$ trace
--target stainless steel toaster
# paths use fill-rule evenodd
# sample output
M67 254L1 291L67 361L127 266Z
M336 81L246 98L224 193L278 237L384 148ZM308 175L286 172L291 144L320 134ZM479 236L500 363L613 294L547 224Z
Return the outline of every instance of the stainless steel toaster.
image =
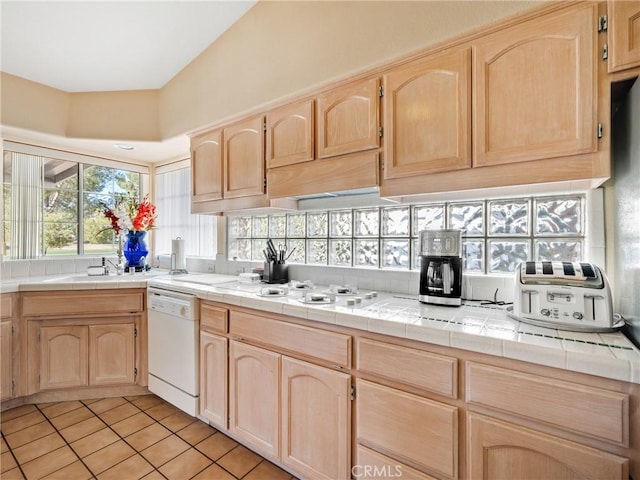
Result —
M544 262L527 262L520 264L516 271L513 314L516 318L532 324L567 330L582 331L605 331L616 328L613 312L611 290L605 274L595 264L580 262Z

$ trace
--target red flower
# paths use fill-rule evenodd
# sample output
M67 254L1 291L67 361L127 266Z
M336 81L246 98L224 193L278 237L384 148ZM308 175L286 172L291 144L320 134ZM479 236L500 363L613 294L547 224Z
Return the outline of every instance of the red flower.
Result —
M139 204L132 198L120 198L113 209L104 204L104 215L110 222L110 226L117 235L123 230L144 231L148 230L154 227L156 215L156 208L148 199L146 195Z

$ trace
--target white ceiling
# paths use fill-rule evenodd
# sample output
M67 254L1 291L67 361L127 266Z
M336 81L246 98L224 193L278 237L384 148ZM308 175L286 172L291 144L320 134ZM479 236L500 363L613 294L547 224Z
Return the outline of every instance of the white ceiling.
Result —
M223 1L211 0L197 1L177 0L155 1L39 1L1 0L2 41L1 46L1 67L2 71L68 92L79 92L154 89L162 87L254 5L255 1Z
M223 33L255 4L257 0L167 0L163 1L147 0L132 1L126 0L97 1L91 0L59 1L53 0L0 0L1 34L0 69L5 72L68 92L112 91L161 88ZM67 138L3 126L2 135L5 139L119 160L154 163L185 158L189 153L189 141L185 135L160 142L125 142L135 147L132 152L114 148L114 141Z

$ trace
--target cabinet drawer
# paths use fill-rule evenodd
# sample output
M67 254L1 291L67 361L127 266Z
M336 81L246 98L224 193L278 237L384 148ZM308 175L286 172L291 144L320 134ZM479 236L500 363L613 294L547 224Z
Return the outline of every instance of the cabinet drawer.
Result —
M555 427L585 435L618 445L628 446L629 441L628 434L629 400L628 395L576 384L469 362L466 369L466 397L468 403L491 408L518 416L536 420Z
M398 478L404 480L436 480L436 478L418 471L393 459L358 444L356 451L357 457L353 470L355 478Z
M200 308L200 326L201 330L222 333L228 333L228 309L214 306L205 303L201 303Z
M414 395L359 379L357 383L356 397L357 405L356 426L358 443L438 477L457 478L457 461L458 441L457 435L458 415L457 408Z
M351 336L288 323L242 312L230 311L230 333L235 336L254 341L258 343L271 346L295 353L325 361L338 366L350 368L351 364Z
M376 375L452 398L457 398L457 359L445 356L367 339L359 339L357 353L357 367L359 371Z
M140 292L122 292L114 290L99 293L57 292L52 292L45 294L37 294L23 295L22 302L22 312L24 316L50 316L83 314L81 315L127 313L142 312L144 308L144 294Z
M0 306L0 318L4 319L5 318L11 318L13 315L13 309L12 296L8 294L4 294L0 296L1 303Z

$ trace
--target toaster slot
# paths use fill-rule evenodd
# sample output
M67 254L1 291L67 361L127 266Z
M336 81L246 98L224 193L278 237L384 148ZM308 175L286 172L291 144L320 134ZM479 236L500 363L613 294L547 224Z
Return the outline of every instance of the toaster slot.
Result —
M588 263L580 263L581 268L584 276L587 278L596 278L596 274L594 269L592 265Z
M526 313L530 314L538 309L538 302L537 301L538 291L534 290L523 290L521 293L521 313Z
M568 262L563 262L562 264L564 275L569 276L575 276L576 272L574 267L572 263Z
M545 275L553 275L553 267L552 262L548 261L544 261L543 263L542 261L542 273Z
M584 308L585 316L585 320L590 321L601 322L606 320L607 310L606 308L605 297L601 295L596 295L584 294L584 301L585 303Z

